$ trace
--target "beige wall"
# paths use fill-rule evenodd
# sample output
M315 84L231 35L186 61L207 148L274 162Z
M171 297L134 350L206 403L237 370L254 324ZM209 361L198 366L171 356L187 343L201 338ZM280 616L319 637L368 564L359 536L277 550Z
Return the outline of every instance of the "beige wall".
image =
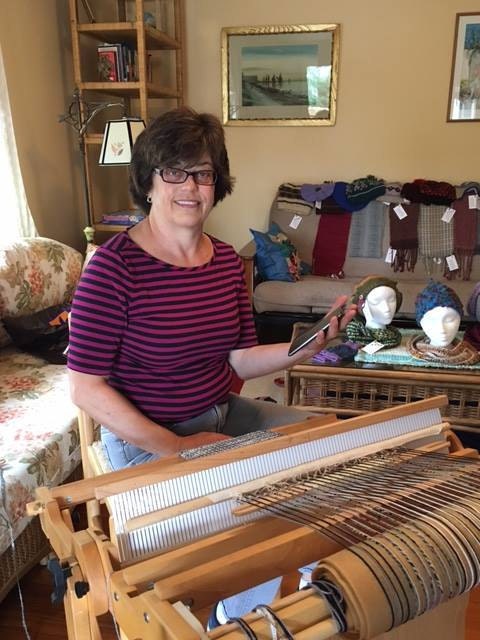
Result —
M82 228L85 226L80 175L80 157L76 150L74 133L67 125L58 123L58 115L65 112L73 89L68 4L65 0L0 0L0 35L19 157L29 205L34 217L39 233L80 248L83 244Z
M387 179L409 180L420 177L454 182L479 179L480 123L446 123L446 116L456 13L479 10L478 0L371 0L360 2L353 0L186 0L188 80L189 103L195 108L221 115L220 31L222 27L279 24L300 24L337 23L341 25L339 83L336 124L332 127L227 127L226 132L232 172L238 178L234 193L211 213L208 230L238 247L250 239L249 227L264 229L270 204L278 184L283 181L350 180L371 173Z

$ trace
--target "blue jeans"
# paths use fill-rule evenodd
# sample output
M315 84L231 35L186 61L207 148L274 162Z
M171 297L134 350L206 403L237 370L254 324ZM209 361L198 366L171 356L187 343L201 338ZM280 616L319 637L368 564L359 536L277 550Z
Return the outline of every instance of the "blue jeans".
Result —
M178 435L183 436L191 435L201 431L222 433L232 436L236 436L255 431L290 424L304 420L309 414L303 411L268 402L247 398L230 393L226 402L215 406L200 415L179 423L171 423L165 426ZM101 439L111 466L115 470L160 459L159 455L148 452L119 438L103 426L101 432Z

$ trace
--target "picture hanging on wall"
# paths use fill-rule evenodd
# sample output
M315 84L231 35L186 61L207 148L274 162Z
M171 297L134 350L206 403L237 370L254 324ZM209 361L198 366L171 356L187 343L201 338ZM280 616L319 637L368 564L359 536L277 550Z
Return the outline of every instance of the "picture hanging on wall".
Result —
M223 28L222 33L222 85L223 119L225 125L335 125L338 75L339 41L339 24L326 24L322 25L295 25Z
M480 13L459 13L456 17L456 22L452 65L449 98L447 118L448 122L461 121L480 121Z

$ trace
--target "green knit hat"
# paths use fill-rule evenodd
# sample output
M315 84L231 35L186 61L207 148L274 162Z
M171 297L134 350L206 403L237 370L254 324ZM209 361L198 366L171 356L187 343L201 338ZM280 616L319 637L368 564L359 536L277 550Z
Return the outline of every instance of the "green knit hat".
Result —
M363 305L362 303L373 289L377 287L384 286L391 288L395 291L397 301L396 310L398 311L401 305L403 297L401 292L397 288L397 282L383 276L375 275L371 275L366 277L356 285L352 295L352 301L357 303L360 312Z

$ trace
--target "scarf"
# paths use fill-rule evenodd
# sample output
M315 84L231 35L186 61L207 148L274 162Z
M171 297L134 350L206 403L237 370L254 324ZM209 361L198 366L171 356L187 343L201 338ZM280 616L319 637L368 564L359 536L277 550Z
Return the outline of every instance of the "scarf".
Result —
M277 194L273 205L277 210L290 212L293 215L307 215L312 212L313 207L311 203L305 201L301 196L301 189L300 185L289 183L284 183L279 186Z
M453 238L454 253L459 267L456 271L451 271L446 268L444 274L447 279L454 279L458 276L464 280L469 280L470 278L477 237L477 226L478 214L476 210L469 209L468 204L468 195L466 195L453 203L451 208L455 209L455 214L451 223L453 223Z
M480 351L480 323L475 323L475 324L468 326L464 334L464 341L470 344L474 348L478 351Z
M374 258L381 258L383 253L383 241L385 222L385 212L386 206L383 202L373 201L355 215L352 220L349 238L348 253L349 257Z
M418 236L419 204L403 204L407 217L400 219L394 211L395 204L391 204L389 208L390 236L390 247L396 250L394 261L392 263L393 270L402 272L405 270L413 272L417 263L419 241Z
M390 325L380 329L368 328L363 321L358 318L353 318L348 324L345 331L349 341L358 343L365 345L376 340L388 348L398 346L401 342L402 337L399 329Z
M421 205L418 225L419 247L419 252L423 259L426 271L429 276L432 275L433 270L441 265L446 257L452 255L453 251L453 226L441 220L446 207L430 205L431 206Z
M476 350L467 342L456 339L446 347L435 347L431 345L429 339L424 335L416 335L410 337L407 343L407 349L414 358L427 361L450 365L472 365L480 362L480 353Z
M343 266L345 261L351 220L351 213L345 212L341 214L325 212L322 210L318 224L316 237L313 249L312 262L312 271L313 275L324 276L335 278L344 278Z

